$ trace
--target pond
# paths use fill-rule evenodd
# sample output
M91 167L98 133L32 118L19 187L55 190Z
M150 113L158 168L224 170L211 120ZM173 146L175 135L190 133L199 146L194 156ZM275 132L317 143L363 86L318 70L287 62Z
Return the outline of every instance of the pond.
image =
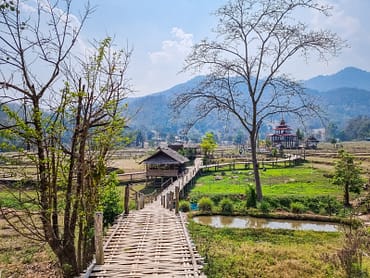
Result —
M258 218L246 216L197 216L192 219L197 223L207 225L218 228L228 227L229 228L262 228L279 229L302 230L318 231L329 232L334 232L341 231L342 225L334 223L323 222L315 221L307 221L284 219L276 219Z

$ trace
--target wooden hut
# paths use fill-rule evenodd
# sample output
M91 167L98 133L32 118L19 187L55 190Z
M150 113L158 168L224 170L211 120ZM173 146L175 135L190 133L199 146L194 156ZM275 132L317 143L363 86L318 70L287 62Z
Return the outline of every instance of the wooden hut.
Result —
M176 177L182 174L186 169L186 164L189 160L185 157L173 150L168 148L159 147L155 153L149 157L140 162L141 163L145 164L146 168L146 174L147 178L152 177Z
M317 147L318 142L319 144L319 140L318 140L312 135L308 137L305 142L305 147L308 149L316 149Z

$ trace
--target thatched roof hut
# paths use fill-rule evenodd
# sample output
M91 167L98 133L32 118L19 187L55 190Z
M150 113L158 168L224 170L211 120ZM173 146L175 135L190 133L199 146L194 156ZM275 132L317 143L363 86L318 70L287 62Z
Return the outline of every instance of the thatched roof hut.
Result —
M186 168L186 163L190 160L173 150L169 148L163 148L159 147L155 153L147 158L140 162L146 165L146 177L176 177L180 175L184 172Z

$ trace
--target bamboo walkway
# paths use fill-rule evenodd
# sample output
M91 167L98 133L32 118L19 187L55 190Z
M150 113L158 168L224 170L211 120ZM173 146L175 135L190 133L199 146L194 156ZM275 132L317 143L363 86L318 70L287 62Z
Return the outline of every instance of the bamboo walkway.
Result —
M202 262L202 258L199 256L190 240L186 227L183 214L181 212L177 214L173 211L163 208L160 200L162 199L160 195L155 202L147 205L144 209L132 211L127 215L121 215L117 222L109 231L105 241L104 252L104 264L100 265L92 264L87 270L83 277L207 277L201 272ZM165 196L169 191L173 191L176 185L182 187L197 174L201 164L200 160L196 160L195 166L189 168L187 174L182 178L169 185L161 195Z

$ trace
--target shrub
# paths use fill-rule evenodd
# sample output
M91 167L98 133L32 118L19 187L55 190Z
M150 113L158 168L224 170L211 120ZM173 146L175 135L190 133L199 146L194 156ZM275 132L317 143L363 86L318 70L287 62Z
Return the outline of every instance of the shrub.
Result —
M114 222L116 216L120 214L123 210L123 206L120 198L120 194L117 189L118 181L117 175L113 172L108 176L108 178L105 182L102 194L101 203L103 210L103 218L104 226L108 226Z
M267 201L263 201L258 204L258 208L264 213L268 213L269 212L271 208L270 209L270 205Z
M190 203L189 201L181 200L179 203L179 210L183 212L187 212L190 211Z
M231 200L227 198L225 198L221 200L220 205L222 213L227 214L232 214L234 210L233 204Z
M214 205L212 200L208 197L203 197L199 200L198 204L199 210L203 212L212 212L213 207Z
M247 199L246 204L247 208L256 207L257 205L257 198L255 188L254 188L250 185L249 185L246 192Z
M325 214L329 214L329 215L333 214L338 213L342 206L340 202L333 197L329 196L305 197L287 196L283 196L273 197L265 196L264 201L268 202L272 210L273 209L277 209L292 210L292 203L300 203L304 205L304 209L305 211L309 210L315 213Z
M291 205L291 211L294 213L302 213L306 211L306 208L304 204L299 202L292 202Z

